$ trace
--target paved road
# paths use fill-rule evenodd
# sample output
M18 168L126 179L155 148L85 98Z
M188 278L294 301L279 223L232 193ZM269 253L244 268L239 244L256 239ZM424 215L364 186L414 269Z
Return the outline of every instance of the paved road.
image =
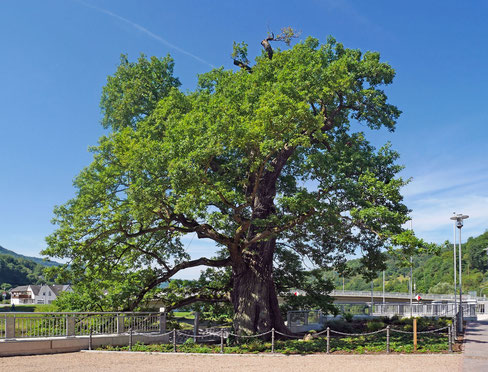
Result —
M463 362L463 371L476 372L481 371L485 372L488 371L488 320L484 320L482 321L470 322L468 324L465 336L465 346Z

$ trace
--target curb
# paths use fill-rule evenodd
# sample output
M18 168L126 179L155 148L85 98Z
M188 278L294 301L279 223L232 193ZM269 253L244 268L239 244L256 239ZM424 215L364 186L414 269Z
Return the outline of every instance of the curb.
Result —
M254 354L250 353L237 354L233 353L224 354L218 353L192 353L176 352L178 353L170 352L151 352L129 351L101 350L80 350L81 353L110 354L115 353L122 354L142 354L149 355L192 356L207 356L214 357L212 356L222 357L226 356L241 357L287 357L285 358L294 357L321 357L325 356L330 357L342 357L346 355L357 356L368 356L368 354L329 354L323 353L307 354L303 354L259 353ZM395 354L396 356L421 357L437 356L452 357L458 357L460 353L428 353L424 354ZM375 356L384 355L390 357L390 355L386 354L369 354L369 356Z

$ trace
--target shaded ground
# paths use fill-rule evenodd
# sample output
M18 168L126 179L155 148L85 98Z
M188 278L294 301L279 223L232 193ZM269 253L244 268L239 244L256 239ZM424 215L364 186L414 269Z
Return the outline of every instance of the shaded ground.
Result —
M312 355L304 356L290 355L190 355L131 353L88 352L62 354L13 357L5 357L0 359L0 371L21 371L26 372L33 371L37 372L72 371L88 372L93 371L141 371L148 372L165 370L182 372L205 371L254 371L258 372L271 371L287 372L302 371L308 372L329 370L338 371L359 371L363 372L402 371L440 372L461 371L462 365L462 354L394 355Z

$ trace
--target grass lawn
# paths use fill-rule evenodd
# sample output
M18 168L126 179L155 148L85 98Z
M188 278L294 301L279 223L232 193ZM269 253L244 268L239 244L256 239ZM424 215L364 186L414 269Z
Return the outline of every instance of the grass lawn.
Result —
M15 305L15 309L13 312L11 307L0 307L0 313L9 313L13 314L19 312L53 312L54 310L54 306L50 304L33 304L29 305ZM20 313L19 316L21 316Z
M175 318L193 319L195 318L194 313L191 311L175 311L172 313Z

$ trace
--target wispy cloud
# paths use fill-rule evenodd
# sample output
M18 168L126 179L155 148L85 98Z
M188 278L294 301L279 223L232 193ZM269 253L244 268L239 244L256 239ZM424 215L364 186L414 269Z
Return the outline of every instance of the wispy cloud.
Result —
M471 168L461 168L440 170L428 169L422 171L422 174L413 177L413 181L404 188L403 193L406 196L418 196L422 194L447 192L459 188L467 189L474 188L479 190L488 189L483 186L488 185L488 168L484 167L475 166Z
M474 165L470 167L467 165L463 167L440 169L433 171L425 169L420 173L404 191L406 204L412 209L413 227L417 235L429 241L441 242L452 238L452 223L449 219L453 212L467 214L471 217L466 222L463 231L463 237L475 236L484 232L488 227L488 171L486 167Z
M162 37L152 32L139 24L132 21L108 10L97 6L92 4L87 3L81 0L74 0L77 2L87 7L95 10L102 13L119 20L129 25L148 36L164 45L173 49L198 61L211 67L214 68L215 66L203 59L173 44Z

